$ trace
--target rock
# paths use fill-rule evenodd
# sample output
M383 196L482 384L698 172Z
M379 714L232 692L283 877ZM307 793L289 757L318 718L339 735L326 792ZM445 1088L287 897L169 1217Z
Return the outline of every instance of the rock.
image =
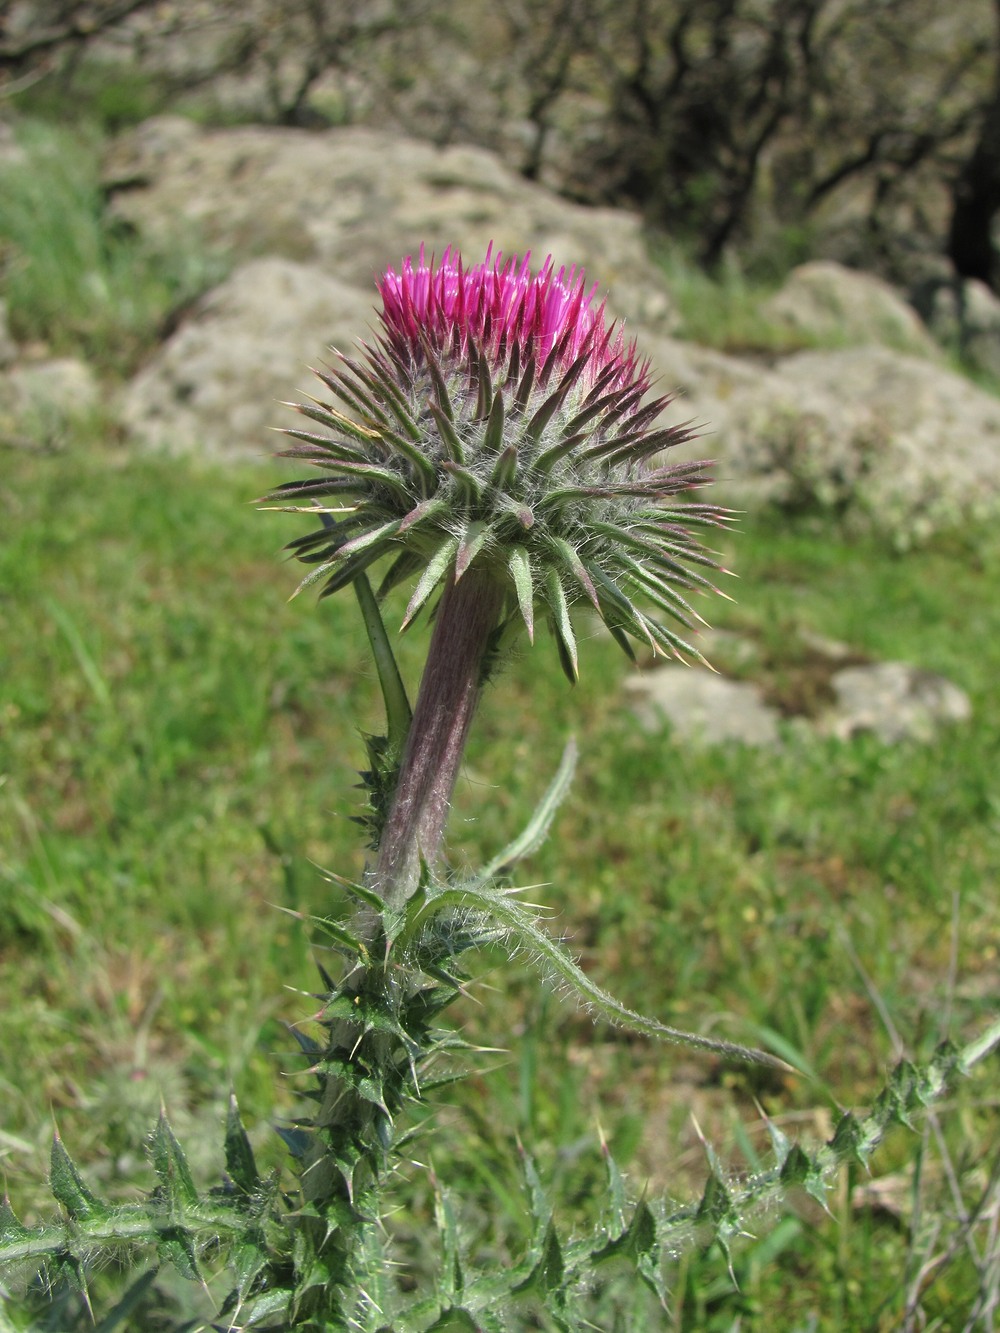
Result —
M936 363L878 346L798 353L768 367L672 339L673 309L664 283L646 255L638 220L626 212L578 207L522 179L487 151L461 146L442 148L367 128L314 132L269 128L207 130L174 116L149 120L118 142L106 164L112 211L158 245L189 244L194 235L243 261L267 252L291 267L255 270L238 294L232 282L207 298L128 392L128 417L136 437L176 448L204 443L213 450L266 449L260 430L275 420L274 401L309 383L300 371L334 341L348 347L371 326L376 273L424 243L439 254L449 242L478 258L488 245L586 265L591 276L610 287L609 310L627 318L657 376L657 387L680 391L666 419L703 427L703 436L672 457L716 457L719 498L741 508L771 502L791 509L832 508L854 526L871 528L903 548L941 529L998 513L1000 499L1000 402ZM934 345L914 314L886 284L835 265L814 263L797 270L784 292L785 308L838 323L847 336L906 339L928 354Z
M844 740L861 732L872 732L887 744L907 740L929 741L942 724L966 721L972 716L969 697L958 687L940 675L901 662L886 662L872 665L846 667L833 674L832 684L837 697L836 706L820 721L820 730Z
M697 419L710 422L709 434L687 446L677 457L710 454L718 460L719 496L741 508L767 501L792 509L825 508L841 513L851 524L883 534L903 549L939 530L996 514L1000 507L1000 401L946 368L887 349L874 347L794 354L770 368L689 358L691 397L672 406L680 418L689 402ZM655 358L666 339L650 345Z
M13 442L51 443L59 439L71 419L91 414L99 406L101 391L97 378L89 366L73 357L17 362L7 367L0 378L0 438Z
M228 280L207 295L184 323L126 388L122 419L133 438L143 446L177 452L198 451L209 455L262 457L281 446L270 427L296 424L293 414L279 405L318 388L307 368L328 361L330 343L349 350L374 322L373 297L310 266L270 257L253 261L236 270Z
M564 201L519 176L488 151L466 146L438 148L428 143L361 127L315 132L258 127L206 130L175 117L157 117L118 140L105 162L104 184L111 194L111 213L160 247L188 242L193 235L242 259L266 253L315 264L330 275L369 292L378 273L425 244L429 254L456 244L470 263L484 256L489 243L505 253L522 254L527 247L539 263L551 252L558 264L581 265L609 296L609 310L653 328L668 332L677 322L666 284L649 262L638 217L624 211L584 207Z
M643 729L654 734L668 724L675 739L688 745L741 744L770 747L779 743L779 719L784 714L798 736L832 736L844 741L867 731L888 745L910 740L925 743L933 739L941 726L969 720L972 710L968 697L960 688L938 674L902 662L836 665L858 655L845 645L815 641L830 651L829 689L835 701L818 715L788 708L787 698L781 712L766 701L758 683L731 680L698 667L662 666L625 679L628 702Z
M940 357L940 349L916 312L891 285L879 278L830 261L814 261L795 268L782 287L762 308L761 312L769 321L781 325L811 341L833 340L846 346L882 344L901 350L933 357Z
M627 679L626 686L631 706L643 728L650 732L660 731L666 721L677 740L697 746L736 742L756 746L775 745L779 740L777 711L764 703L757 685L732 681L699 667L664 666Z
M937 337L944 343L955 348L974 368L1000 379L1000 300L985 283L974 279L964 280L955 279L930 285L921 295L926 307L928 323Z

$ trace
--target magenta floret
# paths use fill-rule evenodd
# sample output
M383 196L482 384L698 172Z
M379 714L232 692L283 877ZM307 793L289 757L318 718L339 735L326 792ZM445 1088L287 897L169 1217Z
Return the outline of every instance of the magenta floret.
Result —
M464 268L460 255L448 246L439 261L426 259L423 245L415 265L411 256L403 260L399 272L388 268L378 286L384 304L380 317L392 344L415 352L426 343L440 352L456 341L464 351L471 340L495 365L501 363L515 345L520 348L522 365L532 354L540 368L555 350L550 370L565 369L582 355L588 357L582 378L591 382L612 366L605 383L618 388L627 383L648 385L648 362L639 362L634 343L626 343L619 325L606 323L604 303L594 309L597 283L587 291L585 271L576 267L555 269L551 255L536 274L530 270L530 252L505 259L499 251L494 258L491 244L483 263Z

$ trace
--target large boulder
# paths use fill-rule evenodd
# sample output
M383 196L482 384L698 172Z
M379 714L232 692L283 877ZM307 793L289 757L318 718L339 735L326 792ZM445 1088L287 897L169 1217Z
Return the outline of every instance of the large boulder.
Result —
M694 422L704 434L683 452L718 459L719 496L740 507L768 501L791 508L830 508L906 546L937 530L1000 510L1000 401L932 360L874 345L794 354L771 365L725 355L669 337L673 310L659 272L646 255L638 220L628 213L581 208L519 178L486 151L465 147L442 148L366 129L305 132L263 128L205 130L180 118L156 118L121 140L107 164L112 210L156 244L175 246L194 236L232 255L242 267L194 310L126 393L126 419L135 437L147 444L230 452L266 450L265 428L279 417L274 403L310 386L304 370L332 343L348 348L372 326L377 272L424 244L438 254L451 242L478 259L490 242L508 252L553 253L558 263L582 263L609 292L611 313L625 316L655 368L657 392L678 391L667 420ZM827 264L804 266L785 291L810 295L853 338L884 336L934 350L918 319L886 284Z
M205 299L126 388L121 412L132 437L145 447L222 456L264 456L280 445L268 428L294 424L294 417L280 403L317 390L307 368L331 360L327 350L332 343L349 350L375 321L371 296L312 267L279 258L262 258L243 265Z
M706 436L685 447L685 456L715 456L720 495L741 507L770 502L792 509L823 508L841 513L849 523L885 534L901 548L926 539L932 532L1000 511L1000 399L972 385L966 378L926 360L877 347L797 353L768 368L705 352L688 354L671 340L649 341L655 364L674 368L677 384L684 392L671 411L708 424Z
M963 280L953 278L926 286L920 298L926 310L926 316L931 328L941 341L959 351L973 367L1000 380L1000 300L985 283L975 279Z
M648 261L639 218L624 211L576 206L519 177L490 152L467 146L440 147L363 127L315 132L257 127L206 130L178 117L157 117L118 140L106 161L104 176L113 215L138 229L153 244L176 246L195 238L241 259L267 253L316 264L331 276L369 291L378 273L425 244L429 254L457 244L468 262L482 258L489 244L509 255L529 249L539 263L550 252L558 264L581 265L608 295L614 314L666 331L675 325L674 311L665 283Z
M814 261L795 268L780 289L762 308L762 313L769 321L810 342L833 342L847 346L881 344L917 354L940 357L940 350L916 312L892 286L876 276L851 269L831 261Z

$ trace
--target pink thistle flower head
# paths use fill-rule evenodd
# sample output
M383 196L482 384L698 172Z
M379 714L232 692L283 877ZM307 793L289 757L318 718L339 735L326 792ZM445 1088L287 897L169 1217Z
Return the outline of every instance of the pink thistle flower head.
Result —
M586 598L627 652L636 638L657 652L700 655L671 626L677 622L691 630L701 620L684 595L693 590L717 590L701 570L719 568L691 530L726 523L728 511L678 498L708 480L703 462L665 465L659 456L691 435L686 428L657 425L670 396L649 399L649 366L606 315L581 269L555 269L551 257L534 273L528 256L505 259L490 248L483 263L466 268L459 253L447 248L440 261L407 258L379 280L381 332L354 357L339 354L337 367L318 374L334 400L294 404L309 426L284 432L297 442L282 455L304 460L323 471L319 478L285 484L267 499L303 498L325 510L324 526L289 543L294 554L314 567L299 587L320 583L328 596L384 560L379 597L403 581L415 581L403 627L472 566L504 586L507 624L522 621L531 638L539 611L552 627L565 671L574 680L579 666L569 607Z
M580 354L586 352L586 369L591 380L610 363L617 363L623 378L646 374L646 365L636 370L634 343L626 349L622 332L606 324L604 304L594 310L597 283L587 293L585 272L563 267L556 273L551 255L536 274L530 270L530 250L523 258L493 259L491 245L483 263L466 270L459 255L446 248L439 265L427 264L422 246L416 267L411 257L404 260L399 273L389 268L378 285L383 304L381 319L394 343L416 347L427 341L441 354L451 345L456 334L467 344L470 339L492 360L503 359L504 350L515 344L535 357L540 366L554 353L554 369L566 370Z

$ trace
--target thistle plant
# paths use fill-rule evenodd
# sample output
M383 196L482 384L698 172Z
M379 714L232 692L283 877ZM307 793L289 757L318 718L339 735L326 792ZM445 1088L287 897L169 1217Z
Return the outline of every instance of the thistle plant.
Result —
M359 883L328 875L357 904L353 917L313 923L343 965L336 976L323 969L316 1008L295 1031L309 1085L306 1110L280 1132L290 1151L295 1181L262 1178L233 1102L225 1134L226 1178L218 1188L201 1194L165 1118L149 1140L157 1187L144 1202L113 1206L92 1193L58 1139L53 1147L52 1190L64 1213L58 1222L25 1228L6 1205L0 1211L0 1264L44 1270L86 1293L86 1270L102 1252L152 1246L159 1258L195 1278L209 1254L226 1251L235 1281L213 1327L226 1330L499 1329L522 1327L521 1307L541 1309L554 1328L580 1328L580 1300L605 1265L626 1263L664 1301L663 1257L694 1237L728 1246L752 1215L796 1185L820 1197L839 1162L867 1159L890 1127L907 1122L1000 1043L1000 1023L962 1050L944 1046L926 1068L900 1065L867 1116L845 1115L830 1142L810 1151L772 1129L774 1163L742 1183L728 1180L712 1154L704 1196L684 1209L629 1198L610 1155L605 1215L593 1233L573 1236L557 1223L531 1161L524 1161L533 1240L520 1261L484 1272L462 1247L454 1199L438 1189L439 1270L427 1289L408 1294L394 1278L382 1224L410 1134L406 1111L452 1081L472 1054L439 1015L464 989L470 952L499 943L526 944L548 980L575 991L593 1012L654 1037L778 1065L772 1056L669 1027L630 1011L601 990L545 931L511 885L513 870L543 839L573 774L572 743L529 825L477 872L449 867L442 847L450 800L480 697L517 642L547 627L569 681L580 672L573 608L596 614L627 654L637 645L685 660L702 656L690 642L701 622L690 597L714 592L721 566L695 534L728 524L729 512L686 495L707 482L708 463L665 463L662 456L690 432L658 424L668 399L651 394L650 367L596 303L582 273L492 255L469 269L449 250L436 263L421 253L381 279L380 330L358 353L319 373L325 395L293 406L305 424L286 427L286 456L312 465L320 475L284 484L265 497L267 505L311 515L314 525L288 547L310 570L299 586L327 596L353 587L372 648L386 709L386 734L367 739L369 865ZM430 620L429 650L412 711L381 612L388 595L407 588L402 629ZM117 1307L127 1314L145 1275Z
M435 863L454 782L482 685L520 628L533 640L537 615L547 621L569 680L578 675L578 652L569 608L585 599L629 654L632 638L673 655L701 656L670 625L691 631L701 619L684 595L694 589L716 589L699 568L715 569L714 559L691 536L691 528L723 525L730 515L716 506L684 504L677 497L706 481L706 463L659 464L657 455L689 437L684 427L655 428L668 399L649 398L649 366L594 304L582 273L554 272L551 259L534 275L526 257L464 268L460 257L446 250L439 264L408 260L381 280L381 335L356 358L341 356L336 370L319 375L334 401L296 405L301 414L324 429L288 429L299 443L284 452L327 473L322 478L288 483L269 498L306 497L331 521L291 543L299 559L316 565L299 587L320 586L323 597L360 580L375 563L388 560L375 601L404 581L417 579L402 622L405 629L426 608L433 608L434 628L418 701L397 772L393 758L375 800L387 819L374 829L379 852L371 883L386 904L398 908L415 890L421 861ZM641 610L640 597L659 614Z

